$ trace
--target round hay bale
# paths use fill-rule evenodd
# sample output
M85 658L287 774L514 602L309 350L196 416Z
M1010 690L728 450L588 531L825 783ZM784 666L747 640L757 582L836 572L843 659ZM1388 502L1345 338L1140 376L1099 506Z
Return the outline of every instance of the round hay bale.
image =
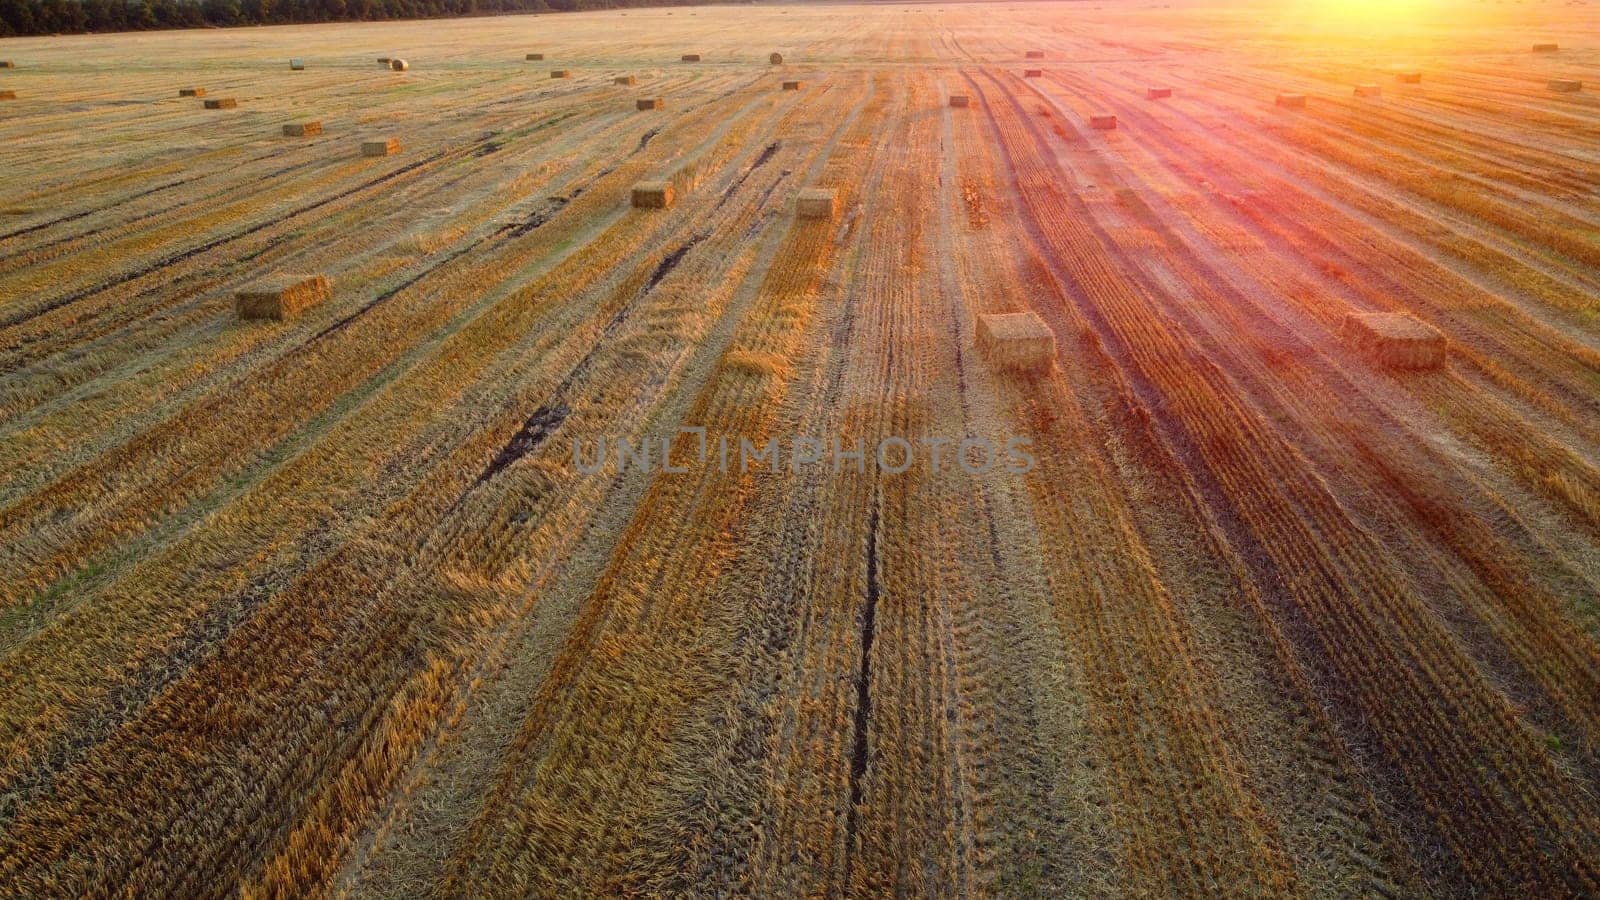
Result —
M769 55L769 63L772 65L782 65L784 60L782 54L777 52L774 52Z

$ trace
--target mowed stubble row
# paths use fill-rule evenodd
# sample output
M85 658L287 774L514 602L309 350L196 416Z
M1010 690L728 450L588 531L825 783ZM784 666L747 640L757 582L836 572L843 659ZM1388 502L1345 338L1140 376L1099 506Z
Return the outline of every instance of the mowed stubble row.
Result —
M817 893L829 894L1592 893L1600 889L1600 626L1600 165L1595 94L1550 92L1552 78L1596 80L1595 12L1554 6L1516 24L1483 14L1385 42L1259 16L1107 4L721 8L7 41L0 126L0 776L0 887L22 894ZM1033 472L868 468L592 470L574 464L572 442L661 436L681 427L732 440L1031 439ZM1349 343L1346 315L1405 312L1449 342L1444 367L1390 370ZM997 367L978 347L978 316L1031 311L1055 334L1053 365L1027 374ZM285 323L239 321L233 294L277 271L326 273L332 297ZM670 209L631 209L632 185L669 178L677 191ZM833 218L797 218L794 197L816 185L837 191ZM178 89L198 86L239 106L211 111ZM363 157L373 137L395 137L399 153ZM311 119L323 133L290 138L280 126Z

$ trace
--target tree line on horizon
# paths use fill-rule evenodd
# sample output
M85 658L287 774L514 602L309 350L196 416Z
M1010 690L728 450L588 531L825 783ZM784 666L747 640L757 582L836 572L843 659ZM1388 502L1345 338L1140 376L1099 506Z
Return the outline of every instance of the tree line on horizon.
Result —
M459 17L513 13L557 12L645 6L681 5L667 0L0 0L0 37L191 28Z

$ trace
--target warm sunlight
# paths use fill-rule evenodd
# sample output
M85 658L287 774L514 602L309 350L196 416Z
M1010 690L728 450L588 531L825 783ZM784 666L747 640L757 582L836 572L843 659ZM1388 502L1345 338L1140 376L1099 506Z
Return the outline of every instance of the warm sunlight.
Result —
M1600 0L0 0L0 897L697 898L1596 897L1600 890Z

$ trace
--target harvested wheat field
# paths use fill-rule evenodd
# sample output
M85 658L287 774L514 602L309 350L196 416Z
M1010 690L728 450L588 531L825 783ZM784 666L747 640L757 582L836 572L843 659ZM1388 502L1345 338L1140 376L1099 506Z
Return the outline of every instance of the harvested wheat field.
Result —
M1600 91L1551 91L1552 82L1600 83L1600 5L1463 3L1210 5L1098 2L748 6L5 40L0 142L0 896L1421 896L1592 896L1600 891ZM527 66L532 45L571 74ZM221 114L180 91L238 101Z

